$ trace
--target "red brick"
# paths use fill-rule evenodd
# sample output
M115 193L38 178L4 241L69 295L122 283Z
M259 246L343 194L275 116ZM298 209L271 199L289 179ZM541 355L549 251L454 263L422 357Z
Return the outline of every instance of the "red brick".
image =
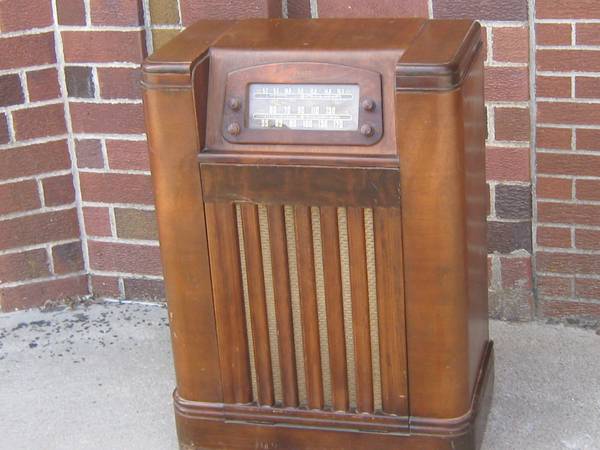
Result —
M571 231L569 228L565 228L542 226L537 226L537 245L544 247L567 248L571 248Z
M4 144L9 142L10 140L10 136L8 128L8 124L6 115L2 113L0 113L0 144Z
M486 149L486 176L488 180L505 181L529 181L530 177L530 157L528 148L510 148L512 147L502 148L492 147Z
M85 231L88 236L111 236L112 234L109 212L109 208L97 207L84 207L83 211L85 227Z
M580 249L593 250L600 250L600 230L575 229L575 247Z
M347 0L343 2L336 0L320 0L318 3L318 13L320 18L333 17L397 17L401 16L406 17L425 17L428 15L427 0L386 0L373 2L361 0Z
M565 128L537 127L536 132L537 148L558 149L563 149L567 150L571 149L572 133L571 129Z
M600 129L576 129L576 146L578 150L600 150Z
M153 204L153 196L150 176L145 175L104 173L80 173L80 181L83 200L86 201L110 203L124 203Z
M49 280L28 284L16 287L0 289L0 304L2 311L11 311L42 306L47 300L58 300L67 298L84 296L88 294L87 276L82 275L59 279Z
M530 135L530 117L529 108L499 107L494 107L495 119L495 138L499 141L529 141Z
M27 85L30 101L41 101L59 98L61 95L58 79L58 71L54 68L47 68L49 69L36 70L27 72Z
M531 257L506 257L500 257L501 265L502 287L508 289L513 289L517 288L522 289L531 289L532 285Z
M146 246L142 245L100 242L92 240L88 242L88 247L91 269L112 272L119 272L146 275L162 275L162 271L158 246Z
M600 156L583 154L555 153L538 153L537 158L537 165L538 173L543 174L569 175L578 176L598 176L600 173Z
M536 191L538 198L557 199L562 199L567 200L572 198L572 179L543 177L539 176L537 179L537 186Z
M496 0L432 0L433 6L433 14L435 18L464 18L484 20L513 21L523 21L527 20L527 2L520 0L507 0L500 2ZM319 14L321 10L319 1ZM426 17L427 13L422 14ZM337 0L329 0L333 2Z
M288 0L287 4L288 18L311 18L310 0Z
M43 28L52 25L53 21L51 3L46 0L9 0L5 1L0 1L0 32L4 33L37 28Z
M3 107L20 104L24 102L24 96L19 74L9 74L7 75L0 76L0 107Z
M575 278L575 295L577 298L596 299L600 299L600 280L596 279L587 279ZM598 309L600 312L600 304Z
M536 15L538 19L579 19L589 18L594 19L600 17L600 3L595 0L536 0Z
M493 57L495 61L504 62L527 63L529 59L529 31L527 27L497 27L493 29Z
M7 69L15 69L24 67L37 65L52 64L56 62L54 40L53 32L48 33L25 35L0 39L0 55L3 55L0 59L0 70Z
M542 251L537 253L537 270L543 272L554 272L568 274L596 274L600 273L600 255L596 254L584 254L570 253L546 252Z
M45 206L56 206L69 204L75 202L75 194L72 176L73 175L70 174L64 175L46 178L42 181L44 193Z
M57 245L52 247L52 256L54 264L54 272L57 274L64 274L83 271L84 269L83 254L82 252L81 241Z
M580 71L589 72L600 71L600 51L592 50L578 50L566 49L562 50L550 49L539 49L536 54L537 69L541 71Z
M572 37L572 32L571 25L569 24L542 23L535 26L536 32L536 39L537 45L549 45L553 46L564 45L571 45Z
M33 180L28 180L20 182L12 183L0 185L0 214L4 214L21 211L25 211L35 209L41 206L37 187L37 183Z
M137 68L97 68L100 88L100 94L102 98L122 98L137 99L141 98L141 71Z
M16 137L17 140L23 140L66 134L67 131L65 121L64 109L62 103L18 110L12 113Z
M489 101L525 101L529 99L529 75L527 67L487 67L485 73L485 98Z
M30 245L45 243L53 241L73 239L79 237L79 231L77 215L75 209L63 210L36 214L3 221L0 222L0 250Z
M576 41L577 45L600 45L600 24L596 23L590 24L578 23L576 26Z
M583 98L590 98L595 99L600 97L600 78L586 77L576 77L576 88L575 86L576 97Z
M126 1L118 0L90 0L91 14L91 20L93 25L113 25L122 26L143 24L143 14L141 2L138 0L130 0Z
M237 19L256 18L281 17L281 2L278 0L231 0L227 1L217 0L205 0L201 1L193 0L180 0L180 6L183 23L186 27L191 24L200 19Z
M149 170L148 150L146 141L111 140L106 141L108 159L109 165L111 169L138 170Z
M0 179L5 180L12 178L23 177L61 170L70 169L71 165L68 150L67 142L62 140L47 143L24 146L6 150L0 151Z
M85 25L86 23L84 0L57 0L58 23L62 25Z
M532 244L532 236L531 221L499 222L501 221L488 220L487 229L488 253L492 253L497 252L503 254L509 254L513 251L523 249L531 252Z
M539 102L537 116L538 122L552 124L552 123L561 124L584 125L600 125L600 104L590 104L563 102L559 103Z
M589 225L600 225L600 205L588 205L552 202L538 202L537 209L539 222L550 223Z
M143 33L140 31L64 31L62 34L65 59L67 63L76 62L141 62L144 56L144 50Z
M536 92L538 97L550 97L567 98L572 96L571 88L571 77L549 76L536 76Z
M542 317L567 318L596 318L600 316L600 304L596 303L586 303L574 301L544 301L539 303L538 311Z
M102 145L100 140L92 139L85 139L83 140L77 140L75 145L77 160L77 166L80 168L104 168L104 158L102 152Z
M105 104L83 103L71 103L70 107L74 133L106 133L110 134L115 133L125 134L134 133L141 133L145 132L143 114L143 109L141 104Z
M130 299L137 299L155 301L165 301L165 294L164 283L162 280L148 279L124 278L124 282L125 298Z
M542 296L557 297L571 297L571 284L572 280L571 278L554 276L547 276L537 275L537 284L538 294Z
M157 240L158 236L156 220L156 215L154 211L143 210L124 208L115 208L115 216L117 236L121 238L128 239Z
M116 277L105 276L95 275L90 275L91 283L92 294L97 297L120 298L119 279Z
M46 250L42 248L33 250L9 254L0 256L0 283L6 283L27 280L49 276L50 272L48 263Z
M585 179L577 179L576 182L576 198L580 200L600 201L600 179L593 180Z

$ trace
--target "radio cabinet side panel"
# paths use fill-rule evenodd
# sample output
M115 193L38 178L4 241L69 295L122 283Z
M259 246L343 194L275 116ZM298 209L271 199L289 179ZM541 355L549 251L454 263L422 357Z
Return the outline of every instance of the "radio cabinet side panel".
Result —
M473 386L479 370L481 356L489 339L488 297L487 244L487 224L488 192L486 184L485 159L485 137L486 133L485 108L483 93L483 51L480 49L462 86L465 169L465 217L466 239L466 258L469 311L468 329L469 333L469 385Z
M144 105L147 129L150 160L154 189L162 259L168 304L178 392L185 399L208 402L222 402L222 392L210 275L204 206L197 157L200 146L193 91L190 73L167 72L163 67L161 73L145 73ZM198 65L195 86L206 88L208 58Z
M414 417L449 418L461 416L469 411L471 398L468 369L468 306L465 259L466 250L462 110L461 90L436 92L399 91L396 96L397 129L401 174L403 240L410 414Z

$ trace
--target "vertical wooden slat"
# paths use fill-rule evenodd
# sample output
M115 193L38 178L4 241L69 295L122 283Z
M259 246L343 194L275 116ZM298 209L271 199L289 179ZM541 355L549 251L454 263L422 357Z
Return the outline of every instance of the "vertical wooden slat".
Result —
M314 253L312 241L312 233L310 208L305 206L296 206L295 210L297 269L299 285L302 316L304 351L308 401L309 408L318 409L323 408L324 398L322 380L322 371L320 355L320 342L318 324L318 317L314 263Z
M347 210L348 237L349 245L350 267L354 337L357 395L357 411L362 412L373 412L373 390L370 328L368 294L368 282L366 266L366 251L364 217L362 208L350 207Z
M267 208L273 279L273 285L275 308L278 326L279 357L283 391L283 402L286 407L298 407L298 389L296 377L295 350L293 332L291 298L290 281L288 267L288 255L286 241L284 211L283 206L275 205L269 205Z
M252 329L254 344L254 355L257 378L258 396L258 402L262 405L274 405L274 392L269 340L269 334L263 266L260 239L260 232L257 205L245 203L241 205L242 223L243 228L249 301L251 313Z
M222 376L224 401L228 403L248 403L252 401L252 391L250 381L249 356L247 343L242 282L240 268L240 262L234 205L230 203L217 204L213 203L206 203L205 209L214 302L221 370Z
M320 216L323 263L328 330L330 363L333 405L334 410L341 411L347 411L349 406L348 387L346 372L346 357L341 273L339 239L337 212L337 208L329 206L320 208Z
M401 213L400 208L375 208L373 212L374 216L374 223L379 324L383 410L387 413L401 415L408 415L406 338L402 246Z

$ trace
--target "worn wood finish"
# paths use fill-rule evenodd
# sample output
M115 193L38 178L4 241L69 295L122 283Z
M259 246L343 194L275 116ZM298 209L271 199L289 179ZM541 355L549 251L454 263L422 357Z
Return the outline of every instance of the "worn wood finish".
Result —
M176 396L175 401L177 424L182 443L193 448L246 449L261 445L266 447L292 449L304 448L325 450L334 449L362 450L366 448L389 449L474 450L480 447L487 414L489 410L493 388L493 373L494 369L493 344L489 342L483 353L469 413L455 419L444 421L429 418L411 417L410 436L406 434L409 430L407 417L379 416L376 420L369 414L343 414L324 411L290 410L269 417L269 410L245 405L224 405L207 403L189 402ZM233 423L238 423L237 436L231 436ZM270 424L252 425L263 421L268 417ZM356 433L357 429L366 430L370 433ZM231 421L225 425L224 420Z
M311 167L311 171L304 166L295 166L275 167L271 165L253 165L201 164L201 168L205 201L250 201L260 203L309 204L313 206L334 206L341 205L369 207L374 206L398 206L400 201L400 181L398 169L373 168L367 171L363 168L327 167Z
M382 394L383 411L390 414L405 415L409 413L406 350L405 309L403 274L401 212L399 208L375 208L374 213L374 223L376 263L377 292L381 362Z
M226 204L206 203L206 222L210 252L210 266L212 270L212 288L214 295L214 307L218 338L224 401L232 403L246 403L252 401L252 389L250 383L249 350L247 345L242 280L240 270L239 244L236 225L234 204Z
M266 297L263 266L261 254L259 221L258 216L258 209L256 205L248 204L241 204L241 210L246 262L246 268L248 284L248 293L251 317L254 348L254 356L257 374L258 402L262 405L274 405L274 392L269 340L269 326L267 316Z
M287 407L298 407L298 389L296 375L296 365L292 318L291 296L288 266L288 255L286 241L285 221L283 207L279 205L269 205L267 209L273 277L273 286L278 327L279 358L281 369L281 374L283 389L283 404Z
M480 28L469 21L428 21L423 19L201 22L184 31L144 63L145 107L177 378L175 401L179 437L182 448L379 449L478 449L481 441L493 385L493 354L487 322L484 137L485 133ZM225 139L222 134L228 75L241 69L277 64L283 83L297 61L366 70L380 74L383 133L374 145L332 145L331 136L314 144L278 142L246 144ZM267 207L269 246L262 248L263 217L257 218L257 208ZM239 249L235 205L242 211L244 247ZM265 293L266 248L270 248L272 283ZM241 250L244 256L249 318L245 316ZM282 405L273 403L273 386L281 378ZM373 236L369 236L370 220L365 226L365 207L373 210ZM342 234L338 235L338 220L347 220L347 248ZM283 207L294 210L294 233ZM278 335L273 335L271 312L275 317ZM311 83L298 71L294 80ZM247 334L246 318L252 323L252 335ZM346 215L336 216L336 208L344 208ZM256 344L250 359L249 339ZM332 398L323 398L331 383ZM348 83L348 76L330 80ZM258 390L253 398L254 373ZM277 343L278 363L272 354ZM356 411L349 402L356 397ZM312 229L318 217L320 229Z
M172 75L165 82L167 86L176 85L176 89L162 88L162 79L151 79L144 92L144 108L146 120L149 154L160 239L161 255L169 312L169 317L178 392L189 400L223 402L212 291L208 288L211 284L210 269L201 184L197 163L197 150L204 145L204 140L200 139L194 115L195 108L189 64L185 73ZM196 65L198 77L196 87L206 92L208 80L208 60L205 56L207 47L200 45L195 56L200 62ZM219 26L215 26L213 31L219 30Z
M320 217L323 257L323 265L328 331L331 379L332 381L333 407L335 411L347 411L349 406L349 399L346 360L345 335L343 316L342 282L337 211L336 207L320 207Z
M357 411L362 412L373 412L374 408L372 367L368 296L368 286L366 266L366 254L365 231L363 209L353 207L347 209L348 237L350 264L350 276L355 357L357 393Z
M324 401L318 320L314 259L313 240L310 208L305 206L295 206L295 213L296 249L302 320L305 365L308 401L308 408L319 409L323 407Z

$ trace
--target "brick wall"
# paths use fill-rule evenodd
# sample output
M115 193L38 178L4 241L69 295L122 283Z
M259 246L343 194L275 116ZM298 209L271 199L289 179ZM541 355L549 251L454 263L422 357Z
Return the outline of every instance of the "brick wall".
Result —
M525 320L537 315L561 317L600 317L600 210L599 182L600 112L595 97L600 97L599 8L593 0L536 0L535 11L528 11L528 0L384 0L232 0L18 0L0 3L0 49L31 48L28 52L14 52L0 64L0 156L21 167L16 171L0 161L0 200L0 226L21 231L9 239L0 231L0 274L3 309L32 306L47 297L85 293L84 274L89 274L89 293L102 297L155 300L164 298L147 158L139 83L139 64L143 57L186 26L201 18L286 17L416 16L479 19L484 27L486 52L487 172L490 197L488 238L491 312L496 317ZM38 295L24 295L36 286ZM65 279L78 289L68 290ZM531 53L530 38L537 44ZM42 267L27 271L18 267ZM44 158L32 158L37 151Z
M536 150L537 172L535 203L537 212L536 241L536 272L539 313L545 316L581 318L600 318L600 42L600 3L593 0L537 0L535 15L536 42L537 140Z
M73 150L69 138L69 126L63 100L65 86L61 68L60 41L57 37L54 5L46 0L13 0L0 2L0 112L0 305L3 311L34 306L48 300L88 294L88 287L81 242L77 196L72 174Z

